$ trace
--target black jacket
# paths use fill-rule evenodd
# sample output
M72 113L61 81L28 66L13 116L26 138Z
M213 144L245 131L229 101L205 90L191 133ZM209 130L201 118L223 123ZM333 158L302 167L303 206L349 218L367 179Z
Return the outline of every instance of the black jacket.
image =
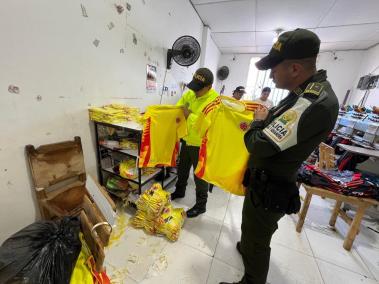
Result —
M268 118L264 121L254 121L244 137L246 147L250 153L249 168L263 170L272 176L279 177L289 181L295 181L297 172L302 163L321 142L325 140L334 127L338 114L338 100L329 82L326 80L327 76L325 70L320 70L313 76L292 92L275 107L270 110Z

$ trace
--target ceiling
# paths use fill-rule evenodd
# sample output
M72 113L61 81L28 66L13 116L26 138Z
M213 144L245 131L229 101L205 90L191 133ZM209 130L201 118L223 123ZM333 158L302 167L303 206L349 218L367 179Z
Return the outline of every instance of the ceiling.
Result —
M321 38L321 51L350 50L360 50L369 48L379 43L379 0L246 0L190 0L205 25L210 27L212 37L222 53L267 53L271 48L277 29L290 30L301 27L314 31Z

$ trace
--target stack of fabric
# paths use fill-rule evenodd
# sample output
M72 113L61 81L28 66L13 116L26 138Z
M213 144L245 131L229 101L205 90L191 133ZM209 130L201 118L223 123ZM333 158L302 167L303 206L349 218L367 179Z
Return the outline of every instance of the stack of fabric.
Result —
M298 181L310 185L319 187L338 193L350 196L369 198L379 200L379 177L371 174L358 172L333 170L323 171L313 165L304 164L300 169L298 175Z
M184 208L173 208L170 201L170 193L163 190L160 184L154 184L151 188L143 193L137 201L137 213L133 218L131 223L136 228L144 228L149 234L161 234L166 236L170 241L175 241L179 238L180 232L184 222L185 216Z
M99 122L110 123L120 123L130 121L134 121L140 123L142 122L142 116L141 116L138 108L130 107L124 104L112 104L99 107L91 107L89 110L89 115L91 120Z

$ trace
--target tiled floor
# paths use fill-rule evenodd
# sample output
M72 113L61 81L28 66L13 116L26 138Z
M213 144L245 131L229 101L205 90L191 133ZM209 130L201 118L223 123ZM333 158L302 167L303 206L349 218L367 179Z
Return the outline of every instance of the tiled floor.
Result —
M108 274L112 279L112 283L152 283L179 284L183 283L194 284L217 284L221 281L237 281L243 276L243 266L242 259L234 247L240 236L241 212L244 198L232 196L219 189L215 188L209 196L207 212L198 218L186 220L179 240L175 244L161 237L147 235L141 230L137 230L128 226L120 240L107 249L106 256L106 265ZM330 201L319 199L315 197L311 204L304 228L301 234L296 233L295 228L297 216L285 216L279 223L279 228L272 240L272 251L268 282L272 284L312 283L343 284L358 283L367 284L378 283L379 277L379 235L363 227L350 253L342 248L343 236L338 232L346 233L347 227L343 222L337 221L337 233L327 227L331 205ZM190 182L185 198L174 202L175 207L183 207L187 209L193 205L195 199L193 182ZM131 218L132 211L124 213Z

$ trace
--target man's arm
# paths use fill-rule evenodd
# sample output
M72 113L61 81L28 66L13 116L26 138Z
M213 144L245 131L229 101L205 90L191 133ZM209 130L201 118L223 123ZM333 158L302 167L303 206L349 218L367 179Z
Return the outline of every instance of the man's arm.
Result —
M296 145L300 142L305 141L317 134L325 130L326 125L322 122L329 117L327 110L321 106L315 107L311 106L311 101L305 98L299 98L295 105L270 123L267 127L263 128L263 122L257 121L253 122L250 129L245 135L245 145L250 153L258 157L269 157Z

